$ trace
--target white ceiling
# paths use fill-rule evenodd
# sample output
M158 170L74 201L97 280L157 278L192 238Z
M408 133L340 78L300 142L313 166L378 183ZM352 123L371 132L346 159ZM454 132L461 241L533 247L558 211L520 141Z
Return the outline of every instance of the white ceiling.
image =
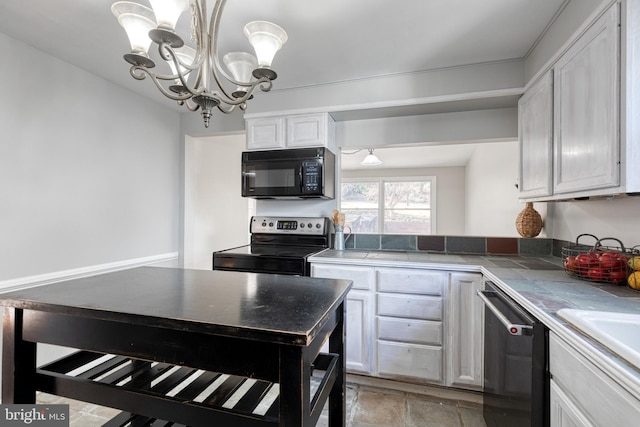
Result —
M274 83L274 90L399 73L404 73L451 66L524 57L567 0L256 0L228 0L223 17L219 42L221 55L231 50L251 50L241 30L245 23L257 19L271 20L285 28L290 40L276 57L273 66L280 76ZM129 75L128 66L121 57L129 48L125 33L109 10L113 0L1 0L0 5L0 31L118 84L170 105L174 105L159 94L150 80L136 81ZM178 25L188 30L189 20L186 12ZM137 0L147 6L147 0Z
M278 90L392 74L413 72L474 63L524 58L568 0L245 0L228 0L221 25L219 45L220 56L230 51L251 49L242 31L244 24L252 20L269 20L282 26L288 32L289 40L275 58L273 68L279 73L272 90ZM0 31L23 42L172 108L180 107L163 97L149 80L135 81L129 74L129 65L121 58L129 49L126 35L109 9L114 0L0 0ZM375 149L388 167L442 166L446 159L449 166L466 164L474 146L458 146L449 147L446 153L437 147L425 147L394 149ZM177 27L188 34L189 18L185 12ZM345 161L345 168L355 167L361 158L355 155ZM349 112L350 116L335 119L358 119L358 112ZM371 112L362 111L369 119ZM147 0L137 1L148 6Z

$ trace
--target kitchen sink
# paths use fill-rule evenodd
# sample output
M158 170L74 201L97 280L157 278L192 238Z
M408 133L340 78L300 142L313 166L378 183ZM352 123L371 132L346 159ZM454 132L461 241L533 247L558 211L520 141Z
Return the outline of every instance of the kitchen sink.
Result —
M640 314L636 314L570 309L562 309L557 312L558 316L565 320L578 329L595 340L604 345L640 370Z

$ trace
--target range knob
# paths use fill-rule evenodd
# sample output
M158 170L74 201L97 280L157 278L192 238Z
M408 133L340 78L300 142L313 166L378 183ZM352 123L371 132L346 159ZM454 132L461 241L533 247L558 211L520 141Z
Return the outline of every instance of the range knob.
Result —
M319 223L317 223L316 226L317 229L320 229L321 228L321 224Z
M273 221L272 223L271 221L269 224L269 227L273 227L274 225Z
M308 228L312 229L311 228L313 227L313 224L312 223L308 223Z

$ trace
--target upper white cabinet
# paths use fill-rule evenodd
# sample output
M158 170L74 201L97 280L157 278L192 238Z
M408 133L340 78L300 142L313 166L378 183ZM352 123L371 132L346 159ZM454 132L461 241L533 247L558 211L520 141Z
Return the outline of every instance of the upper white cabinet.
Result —
M559 59L554 68L554 193L566 193L618 186L620 182L619 95L620 68L619 47L619 7L614 5L588 29L578 41Z
M247 135L247 150L256 150L317 147L326 147L335 153L335 123L328 113L316 113L312 114L257 118L250 118L246 119Z
M247 135L247 150L253 150L272 149L285 148L285 119L282 117L276 117L272 118L247 119L246 123Z
M640 191L640 169L634 166L640 159L640 127L636 118L631 116L640 110L640 102L633 92L640 67L640 6L637 1L613 2L555 61L547 72L528 88L519 103L519 134L521 151L520 166L520 198L530 200L559 200L577 197L612 195L623 193L636 193Z
M520 171L519 188L521 197L542 196L550 196L553 191L552 169L553 143L553 72L549 71L532 86L519 100L519 128L520 150Z

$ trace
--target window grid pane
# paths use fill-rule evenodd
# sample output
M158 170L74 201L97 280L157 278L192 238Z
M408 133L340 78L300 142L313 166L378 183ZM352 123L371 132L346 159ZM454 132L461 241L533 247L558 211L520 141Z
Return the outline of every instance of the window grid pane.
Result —
M346 216L346 223L351 229L353 233L413 234L426 235L431 234L431 179L378 179L347 182L341 183L341 208Z

